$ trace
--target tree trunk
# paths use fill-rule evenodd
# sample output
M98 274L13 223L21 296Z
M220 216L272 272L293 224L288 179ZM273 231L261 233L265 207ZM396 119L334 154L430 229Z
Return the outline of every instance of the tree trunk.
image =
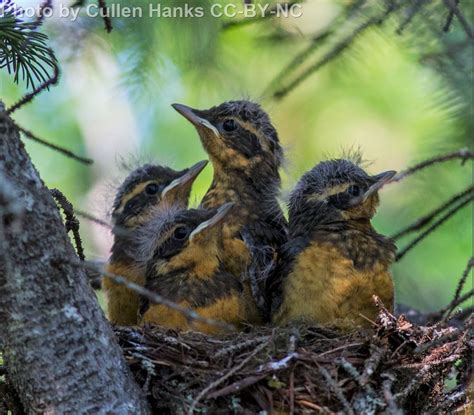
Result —
M17 390L27 413L72 414L148 414L149 410L145 400L133 379L111 329L100 308L83 269L74 264L78 259L66 233L58 209L25 150L17 129L0 107L0 220L0 295L0 327L4 341L4 357L10 379ZM12 212L11 206L13 199L22 211Z

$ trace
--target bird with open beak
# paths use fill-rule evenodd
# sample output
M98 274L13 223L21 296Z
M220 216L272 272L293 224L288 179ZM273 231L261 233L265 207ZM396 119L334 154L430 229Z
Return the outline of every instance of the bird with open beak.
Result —
M378 192L397 172L389 171L371 176L350 160L338 159L322 162L302 176L291 195L289 206L289 239L282 249L280 268L280 295L273 305L273 321L279 325L297 321L314 324L331 325L344 329L360 326L370 326L377 316L377 310L373 300L373 295L379 296L389 310L393 310L394 290L390 269L395 257L395 246L392 241L376 232L371 223L379 202Z
M222 228L224 220L232 210L233 204L227 203L217 209L196 209L184 210L172 213L167 212L162 216L157 216L150 224L147 234L155 236L153 253L148 261L146 273L146 288L185 308L191 309L204 318L221 321L237 328L253 319L252 314L258 310L249 310L243 286L239 278L227 272L222 266ZM212 334L220 333L223 328L200 321L191 321L183 314L163 304L152 304L146 299L142 299L142 304L140 308L141 324L155 324L172 329L187 331L192 330ZM146 234L143 239L146 244L151 241Z
M136 232L156 215L158 211L174 208L186 208L191 190L194 181L207 164L207 161L201 161L188 169L177 171L167 167L148 164L140 167L130 173L118 190L112 209L113 232L114 240L109 261L107 265L107 272L126 277L129 281L142 285L145 281L145 272L144 265L137 260L137 254ZM137 294L123 286L116 284L105 276L103 286L106 296L108 317L112 323L120 325L136 325L139 306L139 298Z
M240 277L245 284L249 284L263 320L269 320L269 294L267 288L269 281L273 280L279 247L287 240L287 224L277 199L280 191L281 182L279 171L283 158L283 152L279 142L278 135L268 116L259 105L248 101L229 101L206 110L198 110L179 104L172 105L176 110L194 125L212 164L214 171L212 184L201 202L202 207L207 208L215 207L227 202L235 203L233 213L226 218L223 231L224 249L224 265L229 272Z

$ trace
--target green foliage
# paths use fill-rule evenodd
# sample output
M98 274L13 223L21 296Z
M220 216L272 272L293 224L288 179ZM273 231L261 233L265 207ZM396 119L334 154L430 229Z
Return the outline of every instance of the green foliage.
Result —
M441 2L420 2L430 7L421 9L406 23L412 1L383 24L372 26L358 36L343 53L313 73L282 100L274 100L271 93L262 95L282 71L302 52L310 49L309 60L300 62L302 70L325 54L339 38L315 48L313 42L316 35L330 31L342 36L348 35L343 25L357 25L367 17L363 14L387 2L314 0L304 2L309 24L319 28L308 32L289 31L290 22L284 19L268 18L255 23L222 28L231 20L208 18L112 18L114 30L110 36L104 32L102 18L67 22L52 32L58 54L73 45L82 49L66 63L62 82L47 94L39 96L26 111L18 112L18 123L42 137L94 158L97 163L91 168L82 166L35 143L27 143L28 149L47 184L60 189L79 207L101 217L110 204L114 189L96 190L110 179L122 179L127 172L112 172L115 157L129 159L133 149L148 156L140 161L156 161L181 169L207 157L193 127L169 107L172 102L181 102L199 108L205 108L228 99L250 98L261 102L277 127L289 161L284 176L284 195L288 193L301 174L328 156L337 157L347 148L360 148L371 172L393 169L400 170L429 157L469 145L472 139L472 49L464 46L467 38L456 18L447 34L442 31L448 13ZM472 250L472 213L466 207L394 266L398 301L425 309L437 309L451 300L458 279ZM382 234L391 235L459 192L473 181L470 167L450 162L383 189L375 226ZM81 220L87 255L92 259L106 259L108 245L96 236L100 231ZM193 197L198 202L212 181L212 170L209 165L195 183ZM10 102L18 99L22 92L0 75L1 96ZM82 29L84 37L65 36L66 28ZM122 6L145 5L156 2L122 0ZM399 242L400 249L412 239L408 237ZM208 0L200 0L192 4L207 6ZM165 0L161 6L176 5L170 0ZM297 20L292 22L298 29L304 25ZM404 20L403 32L396 33Z
M20 80L26 81L26 86L34 88L37 83L43 83L49 78L48 69L54 68L56 60L53 52L47 45L48 37L44 34L37 31L38 23L34 21L30 22L23 21L20 14L7 4L5 9L0 7L0 68L6 68L8 72L14 76L14 82L18 84Z

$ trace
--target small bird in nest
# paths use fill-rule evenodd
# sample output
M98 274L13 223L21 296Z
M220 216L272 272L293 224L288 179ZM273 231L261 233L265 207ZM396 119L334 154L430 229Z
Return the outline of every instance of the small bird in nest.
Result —
M287 223L277 199L280 191L281 182L279 171L283 158L283 152L279 142L278 135L268 116L259 105L248 101L229 101L206 110L198 110L179 104L173 104L174 108L195 126L204 148L208 154L214 170L213 182L200 204L204 208L214 208L230 201L235 205L232 215L228 215L223 226L223 251L224 265L227 271L241 278L251 288L253 300L259 308L261 317L255 323L261 320L269 320L268 282L273 279L277 261L278 250L287 239Z
M395 246L392 241L376 232L371 223L379 203L378 190L395 175L396 171L388 171L371 176L356 164L344 158L322 162L303 175L290 196L289 211L289 240L282 248L280 268L280 284L281 296L277 297L273 305L274 312L273 321L280 325L298 321L313 324L332 325L346 330L358 326L370 326L372 321L376 319L377 310L371 296L377 295L392 312L394 301L394 289L390 269L395 257Z
M111 250L111 254L106 270L111 273L125 277L130 281L141 285L145 283L144 266L137 259L137 248L135 232L155 215L157 210L168 209L172 206L186 208L193 182L206 165L208 161L200 161L190 168L178 171L163 166L147 164L136 169L129 175L120 187L116 195L112 210L112 214L114 242ZM139 296L134 292L123 286L116 284L106 277L103 281L103 286L107 299L109 320L114 324L123 325L136 325L139 307Z
M227 203L217 209L193 209L174 212L168 211L151 222L142 239L146 246L144 250L151 252L146 271L146 288L179 305L193 310L205 318L217 320L234 325L238 327L254 318L253 315L258 311L250 308L246 298L245 289L238 277L227 272L222 266L222 240L223 222L233 207L233 203ZM142 324L151 323L178 330L195 330L210 334L220 333L221 328L198 321L190 321L185 315L162 304L152 304L146 299L142 299L140 310ZM149 248L153 234L157 238L152 242L154 249Z

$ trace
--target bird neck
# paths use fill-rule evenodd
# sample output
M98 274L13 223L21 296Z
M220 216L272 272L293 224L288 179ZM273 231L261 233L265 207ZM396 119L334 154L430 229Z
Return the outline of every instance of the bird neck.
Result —
M279 176L270 178L266 176L250 176L239 171L233 171L227 172L222 169L215 169L212 184L205 196L202 203L205 208L216 207L227 202L233 202L239 206L245 208L258 211L271 208L278 204L277 198L281 181Z
M111 257L110 262L120 262L125 264L129 264L133 262L133 256L132 254L134 246L136 249L137 244L133 242L133 238L126 236L123 235L119 236L115 236L113 244L111 250Z

